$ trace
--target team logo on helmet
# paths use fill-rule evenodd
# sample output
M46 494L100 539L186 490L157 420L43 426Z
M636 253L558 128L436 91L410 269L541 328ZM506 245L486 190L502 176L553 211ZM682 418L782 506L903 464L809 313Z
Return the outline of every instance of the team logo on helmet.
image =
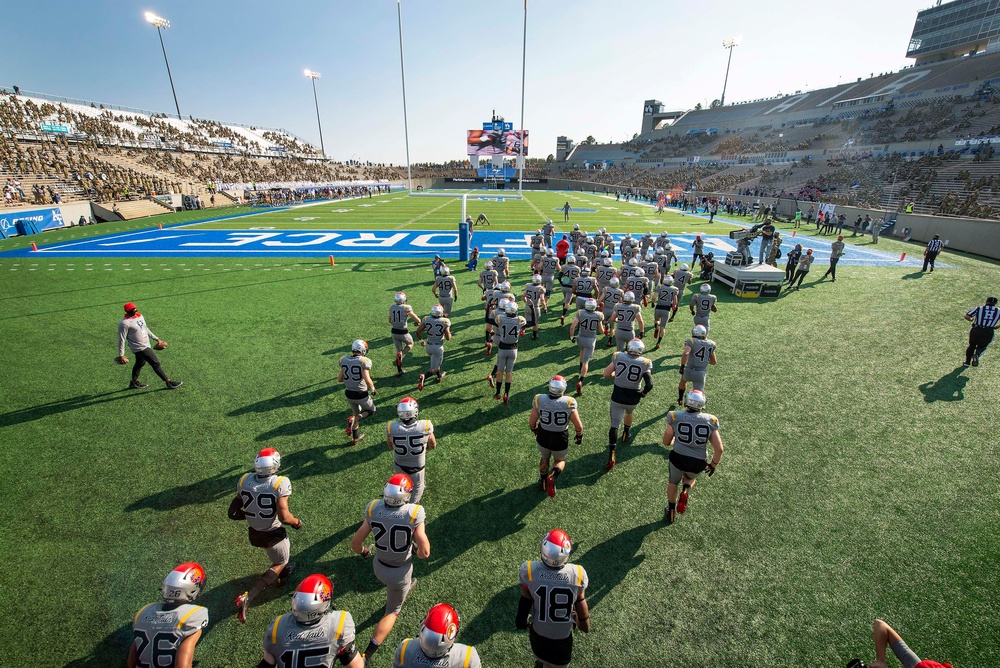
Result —
M403 292L397 292L394 296L395 303L400 305L405 304L407 300L407 295Z
M270 475L276 473L280 467L281 459L279 452L273 448L265 448L259 452L255 459L255 470L258 475Z

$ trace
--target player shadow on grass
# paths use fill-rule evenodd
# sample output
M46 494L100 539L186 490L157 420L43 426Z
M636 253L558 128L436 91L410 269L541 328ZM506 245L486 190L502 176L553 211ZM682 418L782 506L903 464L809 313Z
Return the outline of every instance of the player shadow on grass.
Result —
M964 389L970 378L961 375L965 368L964 366L959 366L936 381L928 381L917 386L918 390L924 395L924 402L931 403L939 401L951 402L964 400Z
M925 276L925 272L921 271L916 271L911 273L903 275L901 280L912 280L921 278Z
M88 656L76 659L64 664L64 668L107 668L107 666L124 665L130 646L134 639L130 624L125 624L108 635L95 645Z
M226 415L233 417L253 413L260 413L290 407L299 406L312 403L336 392L339 388L335 385L326 385L333 381L326 380L304 386L246 406L231 411Z
M197 505L216 502L223 498L228 503L234 492L236 482L241 472L241 468L234 466L213 476L194 483L175 487L158 492L136 501L125 508L125 512L133 512L144 509L159 511L173 510L188 505Z
M0 415L0 427L6 427L42 419L54 415L70 411L129 398L136 395L134 391L125 388L97 394L87 394L59 400L11 411Z
M466 644L473 645L480 645L496 633L515 630L514 621L520 596L518 587L515 583L504 587L496 594L490 600L483 608L482 612L461 628L461 641ZM527 632L524 632L523 643L528 644Z
M628 529L597 545L588 548L584 554L574 560L585 568L590 579L591 585L587 592L587 599L592 610L597 608L605 597L645 560L645 554L642 550L642 544L646 536L664 526L660 521L656 520Z
M435 549L420 572L422 577L426 577L441 567L446 566L482 542L494 543L521 530L526 526L524 519L547 496L539 490L536 481L526 486L507 491L499 488L468 501L429 522L427 527L428 535L433 536Z
M351 354L350 344L346 344L343 348L336 348L324 351L321 355L325 356L333 356L340 357ZM370 350L375 350L384 346L389 346L392 342L391 337L382 337L384 338L369 340L366 339Z

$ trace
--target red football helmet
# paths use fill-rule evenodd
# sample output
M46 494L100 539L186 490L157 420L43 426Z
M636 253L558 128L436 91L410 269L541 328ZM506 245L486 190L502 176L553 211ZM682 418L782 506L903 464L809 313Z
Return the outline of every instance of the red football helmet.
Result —
M459 629L460 619L456 610L451 605L440 603L432 607L424 619L419 636L419 644L424 654L433 659L441 658L447 655L453 645Z
M258 475L270 475L276 473L280 467L281 459L279 452L273 448L265 448L259 452L255 460L255 470Z
M163 581L162 590L163 599L167 602L184 603L193 602L203 589L206 583L206 575L202 566L195 562L186 562L179 565L169 573Z
M401 506L409 501L413 488L412 481L409 476L403 473L397 473L390 478L384 488L383 498L387 506Z
M553 529L547 533L541 544L541 560L547 565L553 568L560 568L567 563L572 547L571 540L567 533L560 529Z
M321 574L313 574L304 579L296 589L292 598L291 607L293 615L300 623L309 624L317 622L330 607L333 590L333 585L327 577Z

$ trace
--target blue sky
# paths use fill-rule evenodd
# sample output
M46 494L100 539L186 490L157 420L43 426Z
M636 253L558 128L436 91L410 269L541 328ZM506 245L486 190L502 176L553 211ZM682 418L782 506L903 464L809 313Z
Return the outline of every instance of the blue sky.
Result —
M327 152L335 158L405 163L395 0L261 2L257 0L150 0L144 4L119 0L34 0L5 7L0 33L5 55L0 68L0 83L29 90L173 113L173 102L155 29L142 20L146 9L168 18L173 26L163 33L183 115L283 128L319 144L311 89L302 69L310 68L324 75L317 83ZM908 65L904 55L917 11L931 5L930 0L847 0L809 5L797 0L683 2L676 0L529 0L525 125L531 133L531 156L554 154L556 137L565 134L579 142L591 134L601 141L622 141L640 129L642 101L659 98L669 108L684 109L720 97L726 62L723 38L741 36L734 54L726 100L735 101L822 87ZM417 162L464 158L465 129L478 128L494 109L520 126L522 0L402 0L411 161Z

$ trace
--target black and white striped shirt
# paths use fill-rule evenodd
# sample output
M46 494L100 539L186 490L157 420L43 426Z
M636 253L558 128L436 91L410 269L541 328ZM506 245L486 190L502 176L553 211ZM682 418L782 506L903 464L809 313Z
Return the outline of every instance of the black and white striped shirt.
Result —
M996 328L1000 320L1000 310L997 306L983 305L970 310L966 315L972 318L973 325L977 327Z
M928 242L926 249L929 252L940 252L942 249L944 244L942 240L938 239L933 239Z

